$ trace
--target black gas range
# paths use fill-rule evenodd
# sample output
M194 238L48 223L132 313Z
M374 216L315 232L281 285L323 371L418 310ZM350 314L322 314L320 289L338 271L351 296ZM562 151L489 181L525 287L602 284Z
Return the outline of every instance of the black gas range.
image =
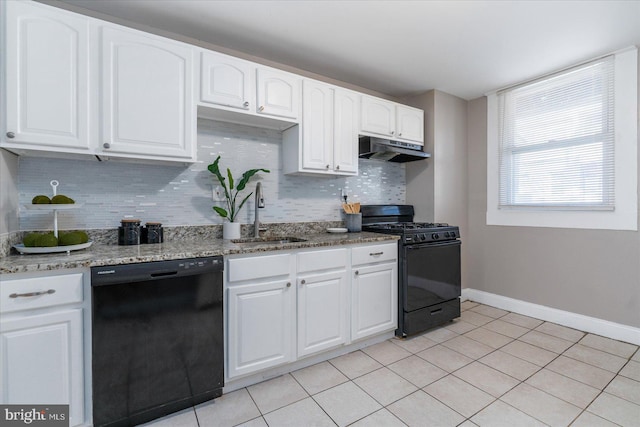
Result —
M382 224L371 224L364 227L367 231L370 231L401 236L402 244L408 244L426 242L432 242L449 240L453 240L460 237L459 227L450 225L445 223L422 223L408 222L410 223Z
M414 208L410 205L363 205L361 209L362 215L363 230L400 236L399 244L398 311L398 328L395 335L406 336L418 333L452 320L460 315L461 275L460 251L461 245L459 227L443 223L433 223L413 222Z

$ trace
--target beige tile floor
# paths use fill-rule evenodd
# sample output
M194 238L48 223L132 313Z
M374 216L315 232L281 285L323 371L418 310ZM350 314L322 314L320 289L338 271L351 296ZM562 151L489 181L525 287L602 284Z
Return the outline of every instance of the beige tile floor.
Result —
M462 317L453 322L407 340L394 339L258 384L226 394L217 399L147 424L154 427L293 426L471 426L640 426L640 353L637 346L467 301L462 304Z

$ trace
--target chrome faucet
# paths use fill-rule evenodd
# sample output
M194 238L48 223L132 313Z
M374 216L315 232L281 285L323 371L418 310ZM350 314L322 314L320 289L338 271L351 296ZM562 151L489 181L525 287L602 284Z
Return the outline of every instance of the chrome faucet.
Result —
M264 208L265 206L264 198L262 192L262 187L261 182L258 182L256 186L255 193L255 205L254 228L254 237L259 238L259 232L261 231L260 227L259 218L259 208Z

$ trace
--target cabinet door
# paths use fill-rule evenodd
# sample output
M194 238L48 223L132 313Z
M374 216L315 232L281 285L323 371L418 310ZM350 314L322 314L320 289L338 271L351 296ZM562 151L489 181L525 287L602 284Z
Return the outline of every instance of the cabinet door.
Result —
M255 67L247 62L206 50L201 55L200 101L225 106L246 110L255 108L255 88L254 83Z
M228 288L227 313L228 342L227 357L227 369L228 377L232 378L289 362L294 359L293 348L295 317L295 290L287 279L258 284L233 286Z
M135 31L109 27L102 27L103 83L102 87L103 109L103 139L101 147L104 154L122 154L165 158L169 160L194 160L195 142L193 129L195 121L192 84L193 49L186 45Z
M363 338L377 333L397 329L397 262L358 267L353 271L352 292L352 303L351 336L352 340Z
M424 114L423 110L401 105L397 105L396 109L397 113L397 138L420 144L424 144Z
M394 103L377 98L363 96L361 100L362 104L361 111L361 131L371 133L383 136L392 137L395 135L395 120L396 116Z
M335 90L334 114L334 142L333 161L335 170L344 173L352 173L357 175L358 171L358 153L359 107L359 95L356 93L339 89Z
M264 68L257 68L257 113L260 114L282 117L297 120L299 116L301 89L300 79L296 76L270 69Z
M0 321L0 359L2 363L2 382L0 390L0 404L70 404L70 426L83 424L84 416L83 340L82 335L82 309L75 309L48 314L30 316L17 319Z
M303 86L302 159L302 165L303 169L323 171L329 171L333 169L333 102L334 92L332 88L321 83L305 80Z
M19 144L27 148L40 145L55 151L80 151L89 149L88 126L89 100L88 88L89 66L88 33L89 20L85 17L30 2L8 1L6 5L7 44L6 57L6 118L7 144Z
M298 312L298 353L298 358L341 345L347 342L347 305L348 301L346 269L341 271L314 275L305 275L298 278L297 306Z

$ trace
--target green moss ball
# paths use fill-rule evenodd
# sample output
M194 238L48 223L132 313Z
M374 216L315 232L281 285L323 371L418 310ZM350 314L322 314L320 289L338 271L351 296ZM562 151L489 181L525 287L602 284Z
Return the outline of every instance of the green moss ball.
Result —
M23 242L24 246L27 247L35 247L37 242L37 240L40 236L40 233L29 233L24 237Z
M54 204L73 204L76 202L75 201L67 196L63 195L56 195L51 199L51 203Z
M51 202L50 198L48 196L44 195L36 195L32 200L32 204L50 204Z
M81 231L74 231L76 232L71 232L63 234L59 238L59 245L62 246L76 245L86 243L88 242L88 236L85 232Z
M43 234L39 236L36 240L36 246L39 247L53 247L58 246L58 240L53 233L46 233L48 234Z

